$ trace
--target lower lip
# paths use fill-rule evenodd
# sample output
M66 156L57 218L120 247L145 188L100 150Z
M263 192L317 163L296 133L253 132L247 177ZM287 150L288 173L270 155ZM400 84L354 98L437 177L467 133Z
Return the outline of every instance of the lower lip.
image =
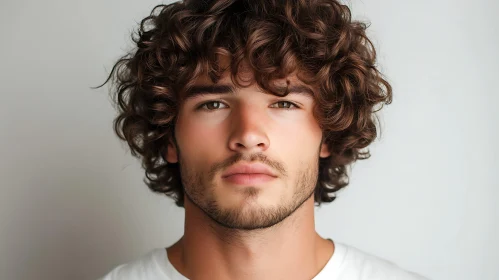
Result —
M247 185L264 183L272 180L277 178L266 174L255 173L253 174L236 174L225 177L223 179L231 183L242 185Z

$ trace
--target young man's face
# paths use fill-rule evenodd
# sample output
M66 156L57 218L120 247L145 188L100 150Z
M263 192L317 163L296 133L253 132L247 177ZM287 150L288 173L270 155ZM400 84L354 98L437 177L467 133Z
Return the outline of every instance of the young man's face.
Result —
M325 144L321 145L322 132L313 115L314 99L312 94L308 94L303 90L281 97L261 92L255 84L245 88L236 88L229 75L226 71L216 86L228 86L234 88L234 93L221 93L197 95L187 99L181 104L175 131L177 145L169 143L167 158L169 162L179 162L186 198L190 200L214 220L225 227L241 229L252 229L269 227L285 219L313 194L317 182L319 157L326 157L330 155ZM209 86L214 85L206 76L196 80L196 86ZM288 77L291 86L306 86L293 75ZM276 81L285 86L285 80ZM260 173L269 171L270 175ZM268 170L264 171L258 167L263 167Z

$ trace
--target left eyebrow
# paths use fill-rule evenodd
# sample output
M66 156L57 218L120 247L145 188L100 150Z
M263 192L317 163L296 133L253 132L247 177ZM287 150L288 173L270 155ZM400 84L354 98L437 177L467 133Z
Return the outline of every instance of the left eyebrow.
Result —
M225 84L220 85L201 85L193 86L186 91L184 100L190 99L194 98L198 96L210 95L221 94L235 94L236 91L234 86ZM290 95L291 93L298 94L302 94L308 97L313 98L314 94L312 90L306 86L300 85L290 85L288 88Z

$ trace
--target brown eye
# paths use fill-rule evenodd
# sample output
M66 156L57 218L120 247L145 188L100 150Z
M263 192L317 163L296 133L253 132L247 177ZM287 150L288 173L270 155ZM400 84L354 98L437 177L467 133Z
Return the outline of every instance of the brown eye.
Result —
M288 109L292 109L294 105L295 108L299 107L294 104L294 103L287 101L281 101L274 103L277 104L277 108Z
M223 108L224 104L222 102L218 101L209 101L211 102L207 102L201 105L198 109L211 110L215 110Z
M218 109L220 106L220 102L209 102L211 103L207 103L207 108L211 110L216 109Z

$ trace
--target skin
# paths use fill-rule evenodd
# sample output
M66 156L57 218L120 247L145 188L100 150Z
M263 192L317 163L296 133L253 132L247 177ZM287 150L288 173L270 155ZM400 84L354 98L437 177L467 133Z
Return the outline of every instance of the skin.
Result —
M322 132L313 115L314 100L312 96L294 93L281 97L262 92L255 83L245 88L236 88L226 71L217 85L230 85L235 87L235 92L230 94L209 94L188 99L180 105L175 132L175 141L169 142L166 158L169 163L179 162L182 181L185 191L185 222L184 235L174 244L166 249L169 260L180 273L191 279L311 279L321 271L334 252L334 243L321 237L315 230L313 192L317 182L319 157L328 157L330 153L326 145L322 144ZM277 176L268 182L251 185L237 185L222 179L222 173L235 163L265 163ZM196 85L214 85L206 76L196 79ZM303 85L293 74L287 77L292 85ZM245 72L246 77L251 77L251 73ZM277 80L285 84L286 80Z

